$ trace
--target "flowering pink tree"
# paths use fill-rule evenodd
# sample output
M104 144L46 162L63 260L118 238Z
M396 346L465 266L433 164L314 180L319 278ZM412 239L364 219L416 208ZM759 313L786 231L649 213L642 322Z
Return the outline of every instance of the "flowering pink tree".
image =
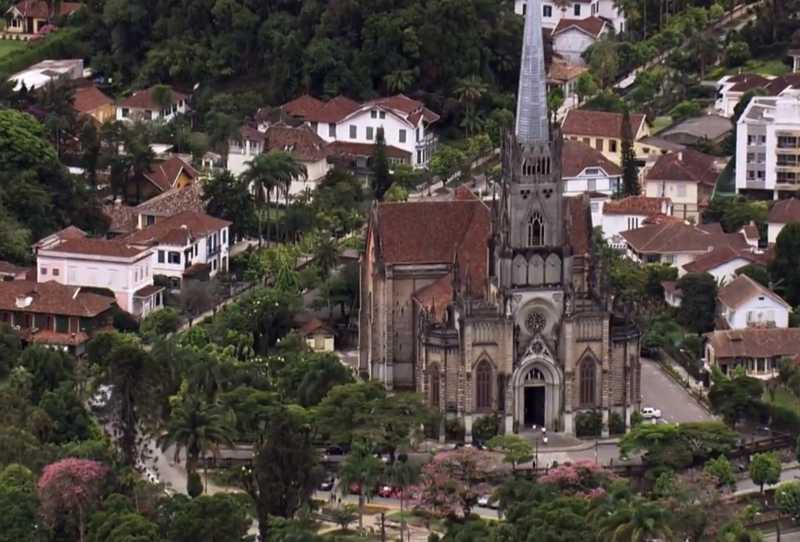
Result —
M485 481L488 474L493 468L494 459L491 454L471 448L463 448L437 454L431 462L424 467L422 473L420 502L440 515L456 517L461 513L464 518L468 518L479 497L490 489Z
M550 470L547 474L540 477L538 481L543 484L554 485L558 487L562 493L596 495L600 492L604 493L603 489L607 486L608 482L615 478L614 473L594 462L589 460L580 460L573 463L566 463Z
M109 470L106 466L96 461L74 458L66 458L45 467L37 485L43 515L48 523L52 526L56 525L63 515L75 515L78 526L80 542L85 542L85 526L86 518L91 507L100 499L103 485Z

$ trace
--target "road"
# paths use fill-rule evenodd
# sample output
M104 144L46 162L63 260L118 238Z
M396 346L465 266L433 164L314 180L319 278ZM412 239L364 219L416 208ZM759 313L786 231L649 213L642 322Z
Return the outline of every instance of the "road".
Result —
M654 361L642 358L641 385L642 405L658 408L662 411L662 420L671 423L702 421L710 421L716 418L701 406L697 402L686 390L663 372Z
M759 487L752 482L749 478L737 482L736 488L736 495L743 494L759 491ZM800 479L800 467L795 467L791 468L788 468L782 471L780 481L779 483L793 480ZM774 488L779 484L765 486L765 489Z
M780 542L800 542L800 528L790 528L792 529L781 530L781 535ZM764 533L764 542L777 542L778 540L777 535L774 530L768 533Z

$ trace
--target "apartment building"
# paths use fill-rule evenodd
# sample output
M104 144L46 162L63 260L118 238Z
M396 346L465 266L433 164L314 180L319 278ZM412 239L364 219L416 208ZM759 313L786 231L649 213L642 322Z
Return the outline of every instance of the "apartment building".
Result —
M800 91L793 90L777 96L763 97L753 97L737 123L736 164L736 192L775 199L793 195L800 187Z

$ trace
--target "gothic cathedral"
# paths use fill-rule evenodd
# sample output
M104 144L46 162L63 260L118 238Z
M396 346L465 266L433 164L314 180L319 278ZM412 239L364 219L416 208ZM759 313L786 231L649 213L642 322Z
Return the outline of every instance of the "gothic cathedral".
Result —
M485 414L502 416L504 432L521 432L534 425L572 434L582 419L602 417L604 435L612 424L629 426L630 414L640 407L639 333L636 327L615 313L597 261L592 256L592 228L588 197L564 197L561 176L561 135L558 126L550 126L546 98L546 77L541 28L541 0L533 0L526 14L515 131L506 135L502 150L502 176L499 199L485 204L463 187L449 200L378 204L371 212L361 269L360 366L362 374L384 381L388 387L415 389L446 416L462 418L468 441L474 421Z

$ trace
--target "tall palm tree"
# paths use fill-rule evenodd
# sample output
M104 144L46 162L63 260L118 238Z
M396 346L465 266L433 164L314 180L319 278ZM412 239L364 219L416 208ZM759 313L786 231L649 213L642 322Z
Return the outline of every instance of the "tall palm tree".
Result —
M401 542L404 542L404 534L406 530L406 519L404 511L405 505L406 493L409 487L417 483L419 476L419 470L405 460L401 459L393 464L391 468L391 479L394 486L399 489L401 518L400 537Z
M481 99L488 89L488 85L477 75L472 75L461 79L457 83L455 93L461 103L472 104L473 105Z
M293 179L303 179L307 177L307 172L305 166L296 161L288 152L273 151L266 154L258 155L248 163L248 169L242 174L252 192L256 205L261 206L265 212L269 223L269 210L271 206L273 191L283 189L288 202L289 188ZM263 221L262 214L258 212L259 243L263 242ZM267 231L267 239L269 236L269 231Z
M604 539L613 542L645 542L655 539L659 539L668 541L673 539L673 534L670 527L669 513L658 504L640 497L636 497L623 503L601 522L600 533Z
M415 77L414 70L396 70L384 76L383 81L388 91L393 93L404 92L413 84Z
M371 453L369 445L364 442L355 442L351 451L341 466L339 475L340 481L339 491L346 495L352 485L358 485L359 530L363 530L363 519L365 499L372 496L375 490L375 486L379 480L383 469L383 462Z
M175 462L180 461L180 454L182 450L186 450L186 460L187 482L192 479L192 475L196 472L200 457L210 451L216 455L221 444L233 446L232 432L228 422L227 412L217 404L210 404L192 396L188 396L175 406L166 427L166 431L158 438L158 444L163 452L174 444L175 448ZM206 468L205 482L206 490L208 481Z
M335 268L338 262L339 252L339 247L333 238L323 233L319 238L314 247L314 259L320 271L321 277L327 277L330 271Z

